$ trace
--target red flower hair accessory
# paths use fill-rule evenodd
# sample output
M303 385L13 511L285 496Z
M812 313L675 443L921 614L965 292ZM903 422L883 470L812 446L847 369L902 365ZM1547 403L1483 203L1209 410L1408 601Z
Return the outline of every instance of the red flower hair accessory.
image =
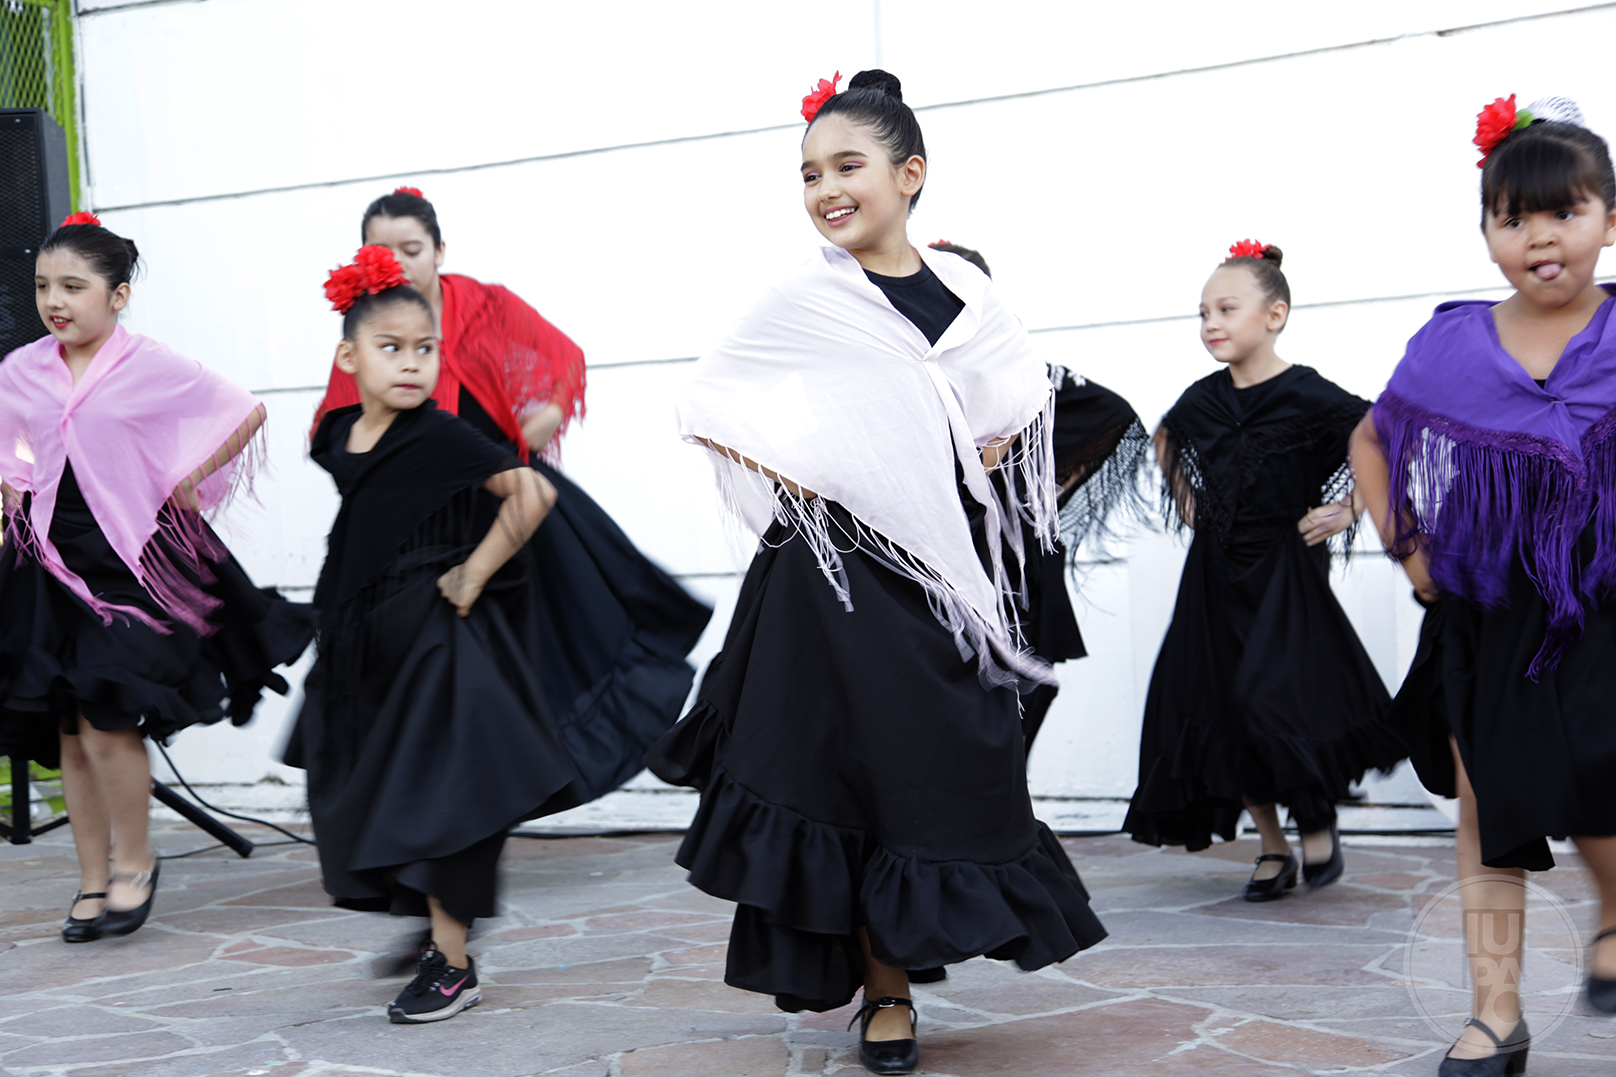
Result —
M71 214L62 220L60 227L84 224L98 226L102 223L96 215L87 211L82 211Z
M836 93L836 84L840 81L839 69L834 75L832 80L819 79L816 89L803 98L801 113L807 123L812 123L822 107Z
M1244 239L1230 246L1227 260L1244 257L1261 259L1271 246L1252 239Z
M418 188L405 186L402 186L395 189L392 194L407 194L425 200L423 193Z
M383 246L369 245L359 249L352 264L343 266L330 272L324 287L325 293L337 312L346 314L360 297L366 294L376 294L408 283L391 250Z
M1484 108L1477 116L1477 127L1473 142L1480 151L1481 157L1477 164L1478 168L1483 168L1492 151L1512 132L1529 126L1535 118L1530 110L1516 108L1515 95L1511 94L1509 98L1498 98Z

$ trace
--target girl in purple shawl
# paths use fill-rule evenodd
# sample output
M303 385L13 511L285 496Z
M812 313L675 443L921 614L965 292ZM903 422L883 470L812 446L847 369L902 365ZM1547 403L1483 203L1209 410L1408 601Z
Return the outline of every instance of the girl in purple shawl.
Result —
M6 509L0 555L0 752L53 767L59 758L81 876L61 937L72 944L133 932L148 918L158 882L157 860L147 837L151 777L144 737L161 740L194 723L249 719L263 689L288 690L273 667L295 660L313 637L313 611L256 588L204 520L201 511L221 506L244 473L265 413L257 399L205 367L118 325L138 256L134 244L78 213L46 239L36 259L36 307L50 334L10 353L0 365L0 488Z
M1516 291L1504 302L1445 302L1411 341L1387 388L1353 437L1353 461L1386 548L1405 568L1426 611L1419 648L1392 710L1426 788L1460 800L1457 854L1472 955L1473 1010L1463 1034L1440 1067L1444 1076L1524 1073L1529 1037L1519 998L1521 939L1525 872L1553 868L1547 838L1571 836L1594 874L1603 899L1586 992L1593 1008L1616 1014L1616 724L1610 719L1616 679L1616 340L1611 287L1594 284L1599 253L1616 241L1616 178L1605 141L1585 128L1573 103L1555 98L1516 112L1513 97L1497 101L1480 115L1482 229L1490 256ZM1498 977L1497 961L1515 971Z

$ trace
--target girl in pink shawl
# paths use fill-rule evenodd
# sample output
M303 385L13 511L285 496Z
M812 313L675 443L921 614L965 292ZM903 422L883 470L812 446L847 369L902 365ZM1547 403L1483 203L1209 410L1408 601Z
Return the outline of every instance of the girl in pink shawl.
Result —
M60 767L81 871L80 885L61 934L68 943L138 930L149 914L158 881L157 860L147 838L150 773L143 737L163 739L196 722L247 721L265 686L284 693L287 684L272 670L297 658L312 637L312 612L254 586L201 516L222 504L245 473L242 456L263 424L264 408L253 396L167 347L118 326L138 257L134 243L112 234L90 214L76 214L45 241L36 262L36 306L50 334L9 354L0 365L0 490L4 499L4 540L0 547L0 751Z

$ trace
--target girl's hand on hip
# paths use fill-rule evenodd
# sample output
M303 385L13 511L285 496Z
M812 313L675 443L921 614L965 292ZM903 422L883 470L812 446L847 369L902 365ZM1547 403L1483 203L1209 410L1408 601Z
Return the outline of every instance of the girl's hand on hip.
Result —
M1356 519L1357 513L1347 503L1330 503L1310 510L1297 524L1307 546L1314 546L1348 529Z
M475 578L466 570L466 565L463 563L455 566L438 578L437 585L440 592L455 608L458 615L463 618L467 616L483 591L485 582Z

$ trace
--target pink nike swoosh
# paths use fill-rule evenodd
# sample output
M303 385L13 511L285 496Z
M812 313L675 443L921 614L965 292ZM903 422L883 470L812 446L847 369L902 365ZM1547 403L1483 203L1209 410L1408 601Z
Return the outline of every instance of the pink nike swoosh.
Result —
M440 985L439 989L442 994L446 996L450 996L469 978L469 974L453 985L445 986Z

